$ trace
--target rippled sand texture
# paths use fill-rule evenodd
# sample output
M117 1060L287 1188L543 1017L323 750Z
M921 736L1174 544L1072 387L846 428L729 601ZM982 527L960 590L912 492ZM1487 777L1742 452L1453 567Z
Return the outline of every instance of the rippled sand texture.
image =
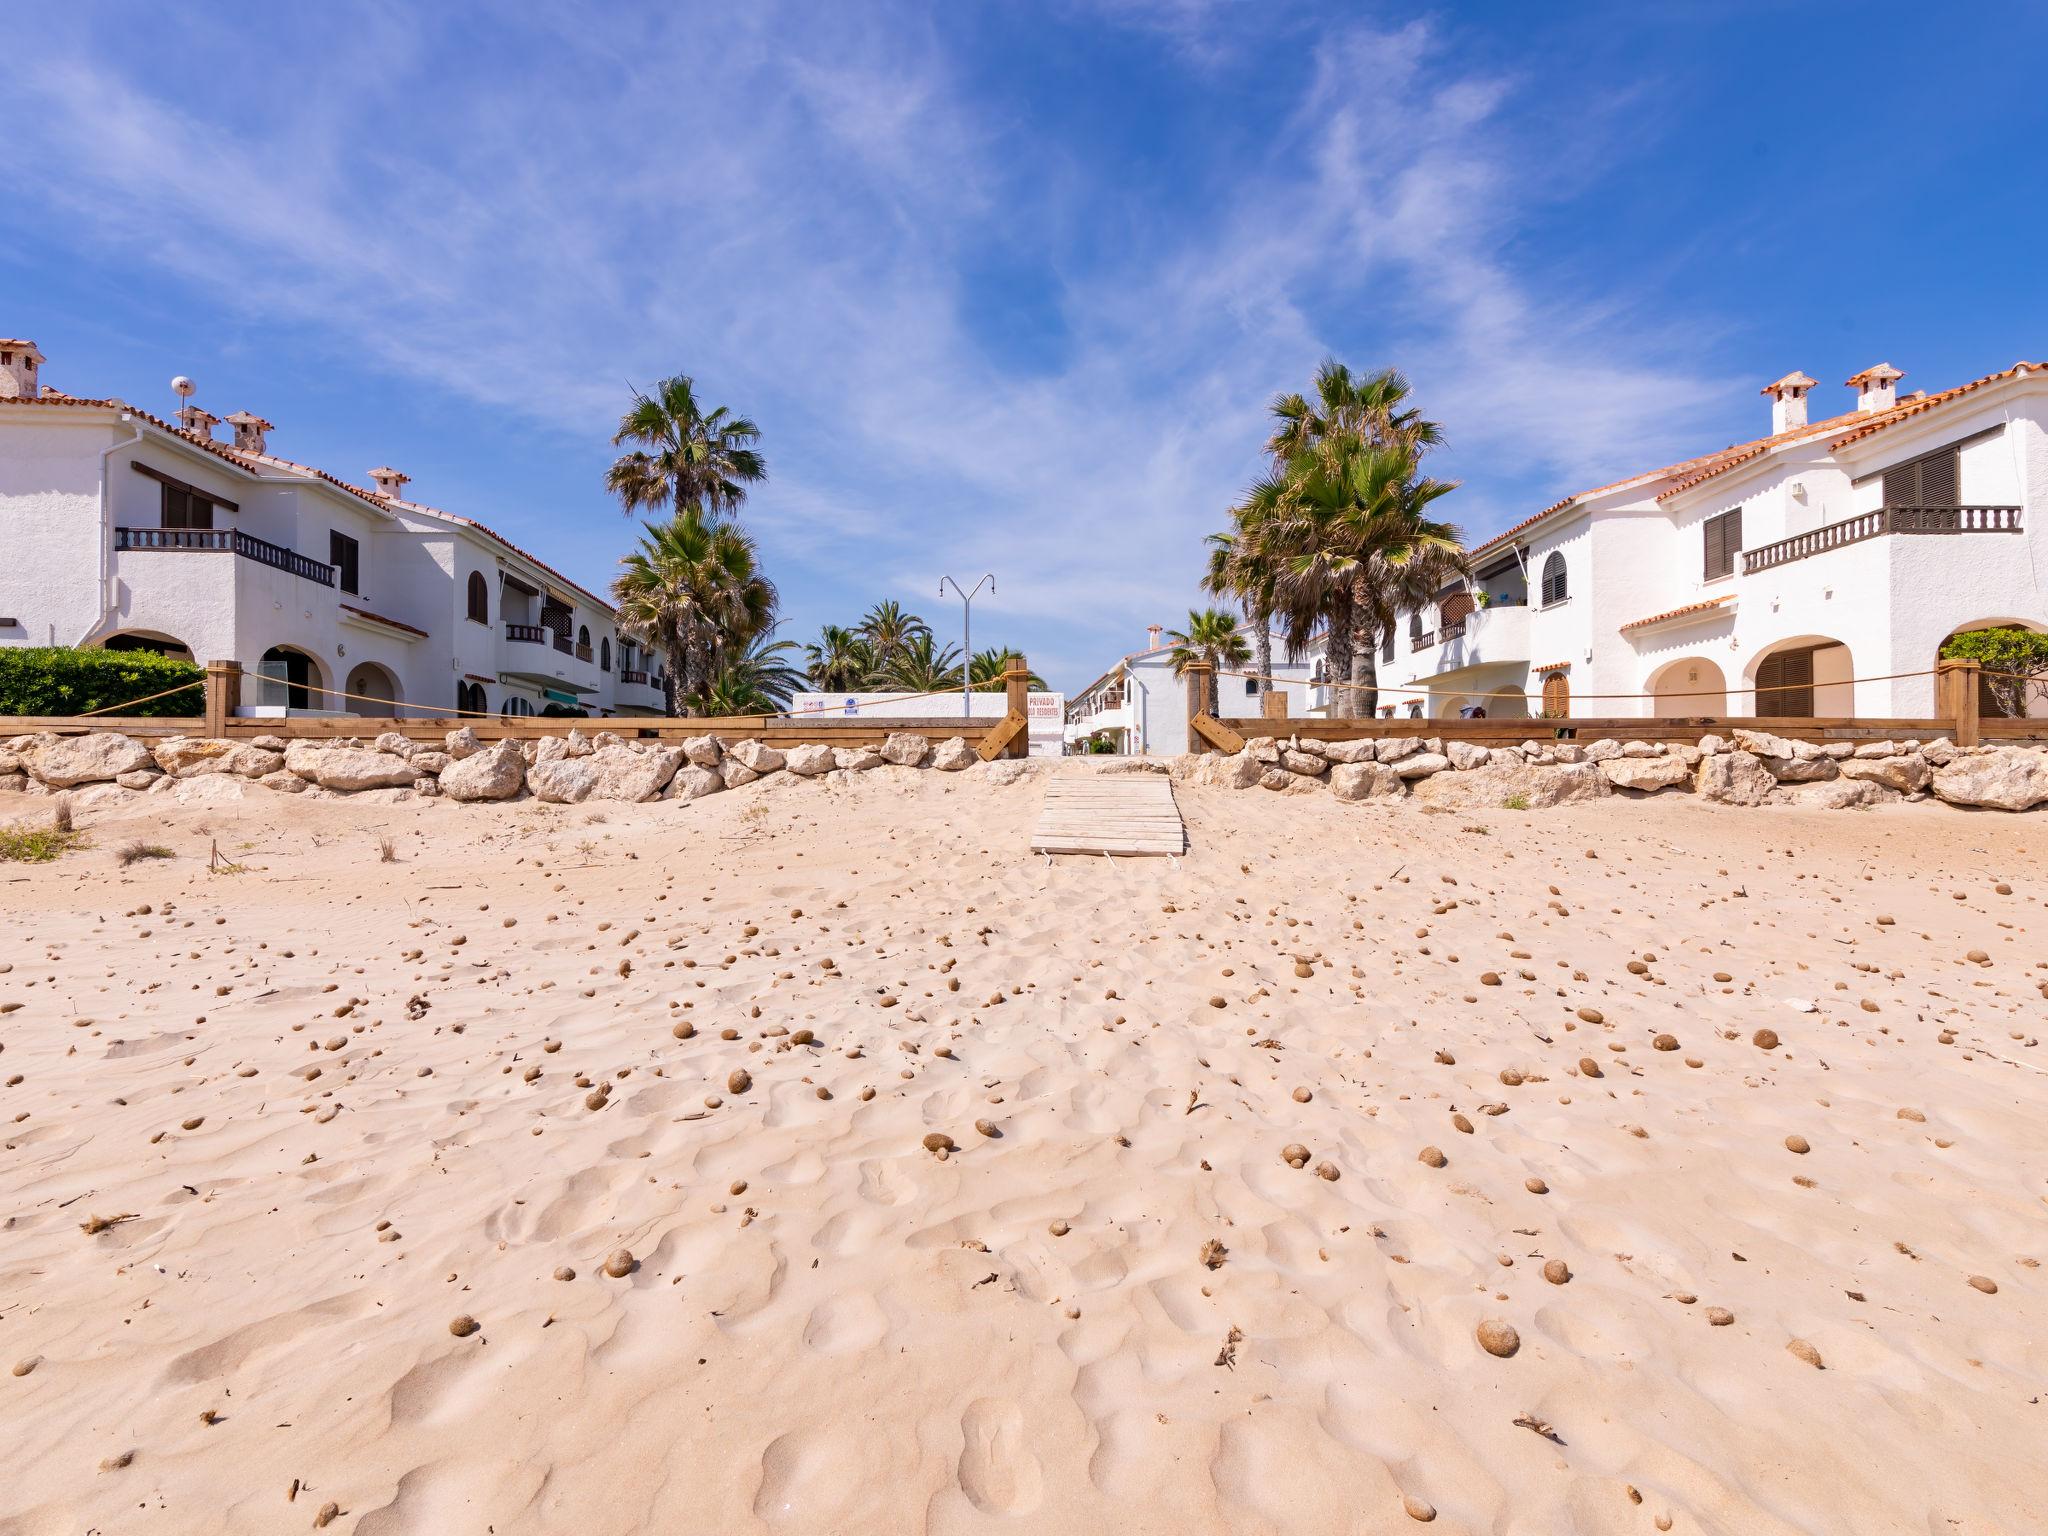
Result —
M685 806L471 807L255 799L85 825L94 847L50 866L0 865L0 1369L0 1532L677 1532L1408 1532L1562 1533L2020 1533L2048 1527L2048 1051L2043 1051L2048 822L1915 807L1861 814L1657 804L1457 815L1181 787L1194 851L1178 863L1027 856L1041 782L994 786L980 772L765 785ZM116 851L141 835L177 854L122 869ZM1510 1356L1480 1347L1486 1322L1514 1331ZM244 872L206 873L211 841Z

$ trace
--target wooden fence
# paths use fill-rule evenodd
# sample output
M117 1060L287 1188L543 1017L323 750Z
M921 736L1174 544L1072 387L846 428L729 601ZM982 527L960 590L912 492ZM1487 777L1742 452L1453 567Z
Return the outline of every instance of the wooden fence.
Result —
M593 718L532 716L244 716L237 714L244 672L238 663L217 661L207 663L204 712L200 717L124 716L0 717L0 737L38 732L65 734L116 731L143 740L195 735L244 741L263 736L295 740L364 739L391 731L419 742L439 742L448 732L468 726L481 740L548 738L577 730L589 736L606 731L628 739L674 742L708 734L784 747L816 743L841 747L878 746L891 734L918 734L933 742L960 737L985 760L1027 755L1029 671L1022 658L1013 658L1003 677L1006 711L1002 718L754 715L719 717L622 716Z
M1610 738L1651 742L1696 742L1705 734L1729 735L1740 728L1806 741L1929 740L1945 736L1962 746L1988 742L2048 742L2048 721L1983 716L1980 707L1980 663L1974 660L1942 660L1936 670L1937 715L1925 718L1838 717L1796 718L1712 715L1564 717L1492 717L1475 719L1290 717L1283 715L1218 718L1206 713L1211 668L1202 663L1190 664L1187 674L1191 750L1234 752L1249 738L1292 736L1316 740L1380 738L1446 737L1479 745L1511 745L1530 740ZM1262 697L1283 710L1285 695L1275 691Z

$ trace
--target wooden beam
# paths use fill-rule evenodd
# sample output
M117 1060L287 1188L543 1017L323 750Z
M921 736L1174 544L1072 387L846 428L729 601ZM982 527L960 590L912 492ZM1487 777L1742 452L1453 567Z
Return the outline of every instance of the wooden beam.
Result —
M1190 730L1199 734L1207 746L1195 750L1213 750L1233 754L1243 749L1244 737L1234 730L1206 713L1199 713L1190 717Z
M984 736L978 749L978 755L982 761L991 761L1010 755L1009 748L1020 736L1028 731L1028 720L1023 714L1011 713Z

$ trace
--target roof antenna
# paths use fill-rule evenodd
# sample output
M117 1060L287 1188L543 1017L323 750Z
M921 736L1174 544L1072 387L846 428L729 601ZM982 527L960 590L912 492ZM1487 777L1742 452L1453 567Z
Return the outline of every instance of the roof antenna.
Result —
M170 386L175 394L180 397L181 405L188 403L196 391L196 384L189 376L177 375L170 382Z

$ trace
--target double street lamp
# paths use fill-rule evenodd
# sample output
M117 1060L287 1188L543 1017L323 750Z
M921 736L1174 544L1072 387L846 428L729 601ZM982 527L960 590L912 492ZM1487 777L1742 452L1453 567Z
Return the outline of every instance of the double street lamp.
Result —
M949 584L963 602L963 657L962 661L963 683L963 718L971 718L971 666L973 655L971 647L971 603L985 584L993 595L995 593L993 573L983 575L972 590L964 590L950 575L942 576L938 595L943 597Z

